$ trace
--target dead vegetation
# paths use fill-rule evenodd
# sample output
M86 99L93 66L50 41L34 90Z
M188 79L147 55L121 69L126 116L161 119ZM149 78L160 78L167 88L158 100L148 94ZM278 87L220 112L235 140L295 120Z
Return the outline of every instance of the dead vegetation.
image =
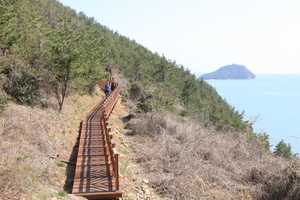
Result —
M41 199L62 198L70 191L64 191L67 184L72 184L67 180L67 166L63 161L68 161L72 153L78 134L80 122L85 116L102 98L104 94L92 97L88 96L71 96L67 101L64 110L60 113L51 108L40 108L23 106L11 103L4 113L0 117L0 199Z
M4 199L8 197L12 198L21 196L26 194L31 195L36 191L41 191L38 182L41 181L46 181L51 175L51 169L55 163L49 162L49 157L54 157L55 153L55 144L48 132L56 132L55 130L51 130L52 126L52 120L49 124L41 121L46 120L46 119L50 113L43 113L47 116L45 116L36 109L28 107L11 104L4 114L1 116L0 149L1 176L0 181L0 198Z
M300 190L299 186L300 180L299 159L289 161L281 157L275 157L268 151L257 140L249 140L246 134L230 133L223 133L217 132L212 129L205 128L198 124L165 112L158 112L156 113L150 113L132 117L125 127L129 130L126 135L132 149L135 154L134 161L140 164L144 169L145 178L149 179L151 187L160 195L166 198L173 199L240 199L248 200L253 199L265 200L274 199L298 200ZM129 121L125 117L123 121Z

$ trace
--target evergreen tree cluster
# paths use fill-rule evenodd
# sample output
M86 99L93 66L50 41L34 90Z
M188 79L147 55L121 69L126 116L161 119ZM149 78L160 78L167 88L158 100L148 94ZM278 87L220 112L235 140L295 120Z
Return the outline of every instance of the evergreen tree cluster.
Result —
M1 94L0 99L4 101L7 95L16 102L25 105L35 105L39 103L45 104L41 101L45 95L46 91L51 91L57 99L59 111L63 108L64 101L69 92L76 90L83 93L93 93L95 86L99 81L107 76L103 71L107 63L106 41L101 30L94 20L82 15L77 15L75 11L54 0L0 0L0 43L1 55L0 60Z
M273 150L274 155L281 156L285 158L290 159L290 158L298 156L300 154L294 154L291 149L291 145L289 143L285 143L282 139L275 147L274 152Z
M128 80L128 91L124 91L125 98L130 99L136 103L139 112L149 112L159 109L165 109L181 115L191 117L208 126L213 125L219 130L231 130L243 132L252 128L243 119L243 115L219 96L215 89L203 80L199 80L183 66L157 53L153 53L135 41L121 35L96 22L94 18L88 17L82 12L78 13L55 0L0 0L0 47L1 51L0 64L0 76L1 86L0 101L6 102L7 97L18 103L28 105L36 105L43 102L46 91L51 91L57 100L59 110L63 108L64 101L68 94L73 91L92 94L95 86L101 79L107 78L107 74L102 71L107 66L115 69ZM2 110L6 107L1 106Z

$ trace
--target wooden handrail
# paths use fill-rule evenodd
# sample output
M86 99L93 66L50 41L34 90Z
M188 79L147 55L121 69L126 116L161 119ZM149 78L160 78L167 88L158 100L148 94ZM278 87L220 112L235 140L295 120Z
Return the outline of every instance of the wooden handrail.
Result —
M114 83L116 87L111 93L111 94L106 97L102 102L102 117L101 122L107 143L108 150L110 154L111 159L111 163L113 167L113 175L115 178L115 190L119 192L119 159L118 155L120 155L115 151L114 146L115 148L115 143L112 142L112 136L110 133L110 128L108 127L108 123L107 121L113 109L116 104L119 97L120 88L118 87L118 83L112 80L114 79L110 79L103 82L101 82L97 85L101 88L104 89L105 84L110 84ZM114 69L110 71L111 76L115 74Z

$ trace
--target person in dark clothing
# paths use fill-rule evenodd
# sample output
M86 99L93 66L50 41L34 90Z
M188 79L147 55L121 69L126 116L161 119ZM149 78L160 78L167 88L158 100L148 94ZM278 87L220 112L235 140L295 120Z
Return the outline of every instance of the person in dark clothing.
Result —
M107 67L105 69L106 72L111 72L111 68Z
M116 87L115 83L113 82L111 85L111 91L115 91L114 90Z
M106 84L105 87L105 92L106 96L109 96L110 91L110 87L109 84Z

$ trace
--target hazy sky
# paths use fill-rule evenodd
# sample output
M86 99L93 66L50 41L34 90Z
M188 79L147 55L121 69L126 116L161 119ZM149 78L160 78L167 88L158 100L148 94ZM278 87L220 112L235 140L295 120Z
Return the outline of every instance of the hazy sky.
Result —
M58 0L63 4L72 8L78 12L82 11L89 17L93 17L101 24L133 40L154 52L165 55L167 59L173 60L194 72L212 72L223 66L234 63L243 65L255 74L268 73L300 73L300 0L295 0Z

